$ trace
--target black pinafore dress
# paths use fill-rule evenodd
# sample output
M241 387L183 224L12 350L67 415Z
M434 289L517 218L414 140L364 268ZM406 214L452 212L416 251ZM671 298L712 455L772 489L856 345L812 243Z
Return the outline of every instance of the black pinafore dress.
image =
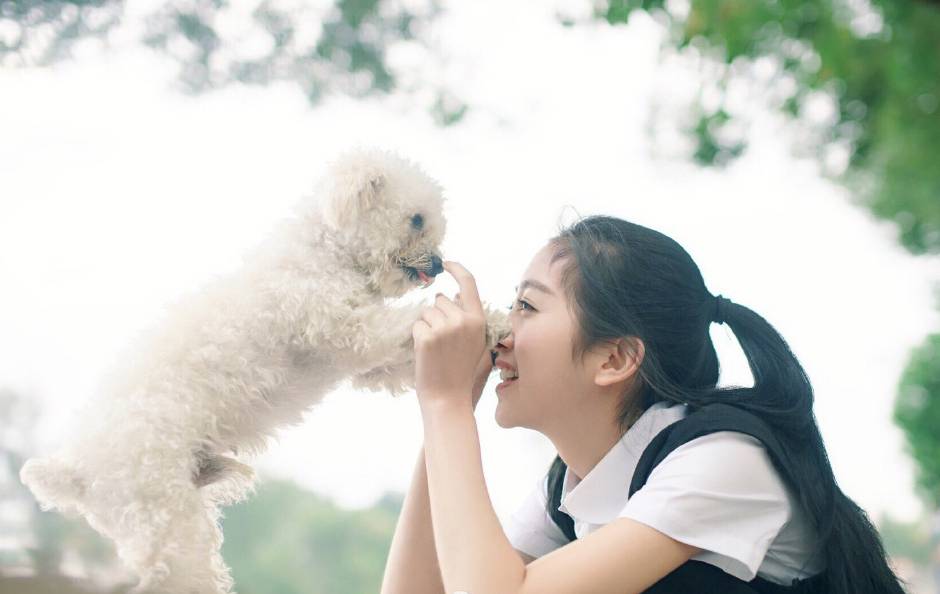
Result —
M758 417L737 407L718 403L704 406L666 427L654 437L641 455L631 480L628 498L644 485L653 469L675 448L698 437L720 431L735 431L750 435L761 441L785 483L791 485L792 468L787 465L788 458L782 454L781 446L769 427ZM697 560L688 560L645 591L644 594L825 594L825 571L805 579L794 579L790 586L785 586L757 577L748 582L732 576L716 566ZM558 509L564 481L558 480L551 496L551 518L572 542L576 537L573 518Z

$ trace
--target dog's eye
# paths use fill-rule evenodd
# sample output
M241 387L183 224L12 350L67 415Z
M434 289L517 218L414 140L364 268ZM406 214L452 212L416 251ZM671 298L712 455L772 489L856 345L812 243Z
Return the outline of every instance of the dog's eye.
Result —
M423 228L424 221L424 217L420 214L416 214L411 217L411 226L416 229L419 230Z

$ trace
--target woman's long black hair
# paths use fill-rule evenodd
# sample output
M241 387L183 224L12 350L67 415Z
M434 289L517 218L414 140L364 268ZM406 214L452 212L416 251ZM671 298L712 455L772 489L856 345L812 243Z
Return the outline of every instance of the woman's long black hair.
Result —
M563 261L562 282L579 327L572 358L578 358L594 344L623 337L636 337L644 342L645 351L633 390L625 395L618 415L622 432L649 406L662 400L686 404L693 410L711 403L730 403L758 416L772 428L797 471L789 487L811 520L817 536L817 553L825 563L823 591L832 594L903 594L899 579L888 565L880 537L866 513L838 488L813 411L814 392L803 368L780 334L762 317L745 306L728 301L721 302L722 318L734 333L746 357L754 380L753 387L730 386L718 388L719 362L709 331L715 308L715 297L707 290L697 265L678 243L660 232L613 217L591 216L563 229L549 242L555 249L553 260ZM547 475L549 495L563 478L567 466L557 455ZM550 496L547 512L552 513Z

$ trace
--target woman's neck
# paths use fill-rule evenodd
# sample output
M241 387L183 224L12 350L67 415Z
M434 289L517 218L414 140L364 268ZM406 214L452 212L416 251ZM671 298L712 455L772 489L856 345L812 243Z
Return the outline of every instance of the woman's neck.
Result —
M564 421L564 426L558 429L548 436L568 468L579 480L586 476L623 436L624 430L620 424L617 412L617 406L604 406L592 411L581 410ZM632 426L636 418L631 418L626 427Z

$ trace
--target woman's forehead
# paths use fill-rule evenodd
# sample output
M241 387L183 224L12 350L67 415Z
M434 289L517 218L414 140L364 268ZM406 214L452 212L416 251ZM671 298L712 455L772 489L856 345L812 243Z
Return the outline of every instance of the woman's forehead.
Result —
M553 296L557 296L561 285L562 265L562 259L553 260L554 250L550 243L541 249L535 255L524 273L522 281L516 288L516 292L530 288Z
M552 296L556 296L556 291L540 281L534 278L525 278L516 288L517 292L529 288Z

